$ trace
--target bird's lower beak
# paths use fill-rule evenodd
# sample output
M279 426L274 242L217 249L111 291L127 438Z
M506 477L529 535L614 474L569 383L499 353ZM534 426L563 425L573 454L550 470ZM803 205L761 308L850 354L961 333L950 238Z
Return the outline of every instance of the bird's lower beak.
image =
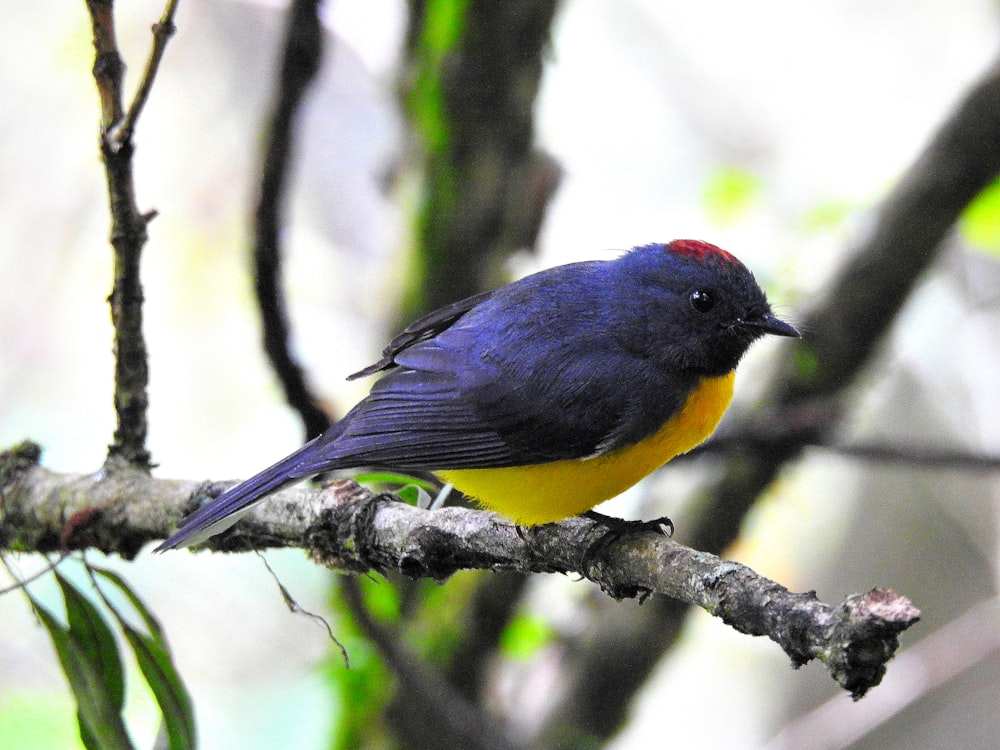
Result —
M760 331L762 333L790 337L801 337L800 332L792 325L776 317L772 313L768 313L745 321L746 325Z

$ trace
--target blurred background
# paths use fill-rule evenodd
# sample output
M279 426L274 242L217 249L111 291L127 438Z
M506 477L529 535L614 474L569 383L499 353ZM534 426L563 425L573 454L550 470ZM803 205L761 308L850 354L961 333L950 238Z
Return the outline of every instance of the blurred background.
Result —
M553 22L534 111L534 138L558 183L532 241L488 267L493 283L573 260L607 257L636 244L699 237L728 248L752 268L782 315L792 320L820 291L872 220L872 212L962 96L995 59L1000 37L996 2L712 2L563 0ZM725 553L793 590L814 590L828 603L881 584L907 595L923 612L880 688L853 704L818 664L795 671L774 643L739 635L703 612L690 613L678 642L639 691L610 747L760 748L767 747L990 748L1000 732L996 473L861 461L815 448L786 470L745 520L741 539ZM261 353L248 261L261 150L285 25L283 2L192 0L180 4L177 27L137 132L136 178L140 210L156 209L142 265L151 366L150 445L158 477L219 480L246 476L301 444L302 433ZM0 134L0 447L29 437L44 446L43 464L57 472L90 473L101 467L113 431L111 331L106 298L112 284L106 187L97 149L99 120L90 26L84 2L11 3L0 33ZM328 41L323 67L299 117L284 239L295 354L334 413L343 413L369 386L343 379L375 359L412 299L420 194L405 106L407 4L394 0L338 0L322 7ZM334 591L336 576L287 550L267 557L302 606L328 615L355 663L349 675L321 627L290 614L258 557L180 553L107 563L123 573L162 621L195 702L204 748L341 747L361 694L393 691L372 647L351 628ZM993 193L968 210L851 396L844 435L869 442L1000 454L1000 202ZM518 590L516 638L497 653L480 700L529 742L557 693L571 645L582 642L589 613L611 605L588 582L538 576ZM0 748L76 748L75 708L49 641L22 596L0 596ZM683 535L685 495L712 467L691 462L661 471L639 489L601 509L624 515L669 513ZM138 0L115 7L131 92L145 61L160 4ZM153 703L133 674L127 711L138 746L149 746L157 728ZM421 594L423 612L461 613L448 595L476 588L471 572ZM737 380L737 399L750 400L779 341L756 346ZM45 565L43 559L20 555L12 562L23 576Z

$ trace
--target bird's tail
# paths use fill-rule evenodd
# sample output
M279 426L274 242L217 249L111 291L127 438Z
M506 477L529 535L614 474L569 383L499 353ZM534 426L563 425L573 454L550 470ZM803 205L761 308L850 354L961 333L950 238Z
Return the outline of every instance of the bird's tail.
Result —
M199 509L183 520L177 531L153 551L157 552L197 544L225 530L234 524L269 494L314 472L301 473L298 469L314 448L318 438L306 443L303 447L252 477L228 489L207 505Z

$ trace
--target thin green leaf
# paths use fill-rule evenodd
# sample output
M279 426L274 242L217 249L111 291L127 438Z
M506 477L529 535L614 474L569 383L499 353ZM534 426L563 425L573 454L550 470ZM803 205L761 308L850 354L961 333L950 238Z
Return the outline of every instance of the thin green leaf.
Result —
M88 750L134 750L120 713L116 710L104 680L103 672L87 654L87 650L77 639L77 634L63 624L25 589L25 593L32 607L49 634L78 706L78 720L81 738Z
M122 629L135 655L138 665L160 708L167 734L170 750L192 750L197 747L195 719L191 699L173 663L170 652L154 638L140 632L120 619Z
M137 614L141 617L149 635L157 639L162 645L166 646L165 635L157 619L119 574L111 570L88 564L88 570L112 583L127 599ZM113 612L118 615L117 611L111 606L103 592L98 585L97 590Z
M196 727L192 701L175 666L163 631L155 617L122 577L110 570L89 566L90 571L113 584L127 599L143 621L147 633L142 632L133 626L111 602L100 587L95 586L107 606L117 619L127 640L135 655L137 663L159 706L166 730L170 750L188 750L196 747Z
M100 675L108 698L116 713L121 713L124 706L125 686L124 670L114 635L108 624L95 605L70 582L57 571L53 573L61 589L66 605L68 623L70 632L76 642L80 644L87 658Z
M88 722L85 718L82 712L78 709L77 714L77 721L79 729L79 733L82 743L87 750L99 750L102 746L101 741L89 728Z

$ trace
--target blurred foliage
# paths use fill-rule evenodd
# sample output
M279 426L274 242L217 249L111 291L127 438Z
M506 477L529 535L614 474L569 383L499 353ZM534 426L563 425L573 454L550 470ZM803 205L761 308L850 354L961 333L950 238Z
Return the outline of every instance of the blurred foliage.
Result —
M419 607L411 616L407 624L407 640L412 650L438 664L447 664L456 647L466 632L468 625L466 614L478 583L484 574L480 571L463 571L450 577L446 586L436 581L425 579L411 583L419 595Z
M74 718L74 706L69 694L63 695L36 694L32 690L21 693L4 693L3 709L0 713L0 748L63 748L80 747L78 722Z
M959 227L963 238L972 246L995 255L1000 255L1000 178L980 193L972 203L963 211Z
M717 169L709 178L703 188L702 197L706 212L710 220L719 225L729 225L737 222L748 215L760 199L763 185L759 177L748 170L733 166Z
M340 708L330 747L334 750L353 750L360 747L373 748L392 747L391 742L382 721L382 712L392 693L391 676L378 649L349 617L344 617L336 635L349 654L350 664L346 666L339 654L331 656L326 665L326 674ZM394 588L381 582L359 577L358 584L367 592L366 600L372 613L378 611L381 619L398 611L398 598ZM347 611L339 587L334 591L331 606L338 611Z
M444 247L443 236L452 227L452 218L459 206L452 148L451 124L447 110L443 70L461 42L465 24L465 10L469 0L429 0L423 7L416 48L412 55L413 66L411 84L404 101L407 117L422 154L423 184L418 205L414 207L413 218L414 226L410 265L403 278L405 283L399 308L401 320L410 320L427 310L428 302L425 298L427 276L448 259L437 256Z
M832 200L820 203L807 210L801 218L800 225L805 232L812 233L825 232L840 227L855 208L850 202L843 200Z
M556 632L545 618L524 613L520 613L511 619L503 633L500 645L503 652L507 657L521 661L525 661L536 655L538 651L553 641L556 636Z

